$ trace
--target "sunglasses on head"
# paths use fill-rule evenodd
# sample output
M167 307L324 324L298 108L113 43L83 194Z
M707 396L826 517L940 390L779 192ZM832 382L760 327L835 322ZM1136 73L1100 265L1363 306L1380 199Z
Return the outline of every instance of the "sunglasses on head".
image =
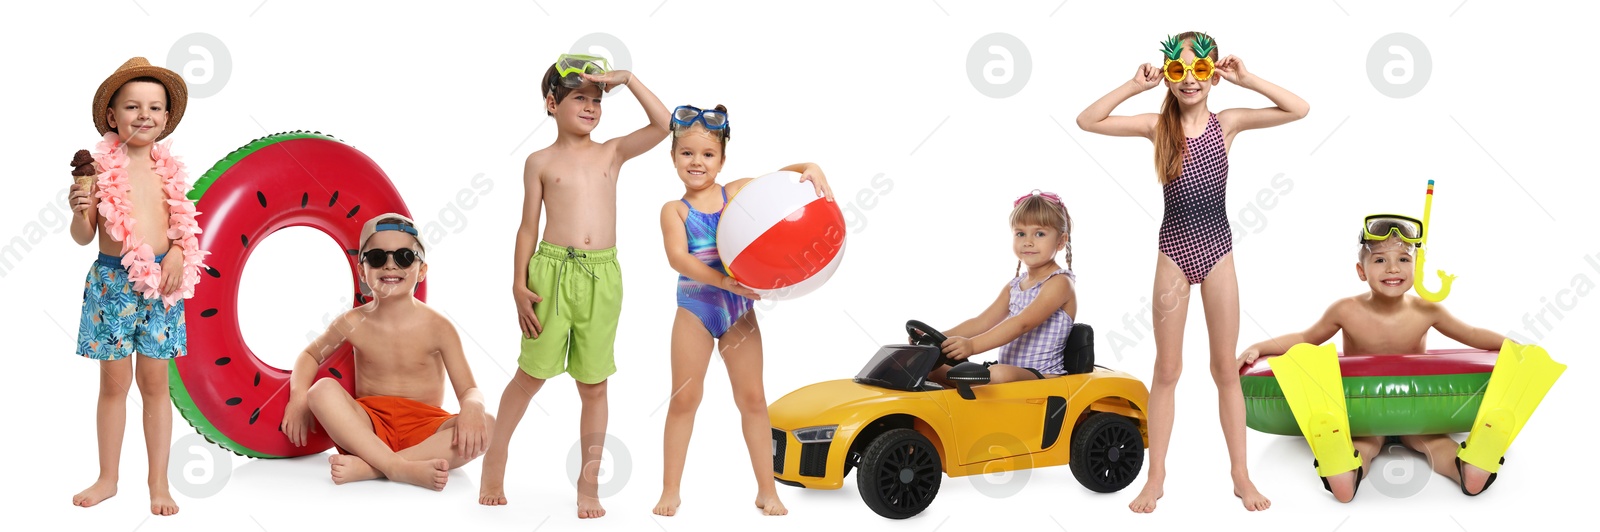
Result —
M1187 73L1192 72L1194 77L1197 81L1207 81L1213 73L1215 65L1209 57L1198 57L1191 63L1185 63L1180 59L1166 59L1163 68L1164 77L1169 81L1175 83L1183 82Z
M413 264L420 260L420 256L413 250L409 248L402 248L394 250L370 249L363 253L363 260L371 268L383 268L392 256L397 268L408 268Z
M712 131L722 130L728 127L728 118L726 112L715 110L704 110L691 106L679 106L673 110L672 121L673 125L681 129L685 129L691 126L697 121L704 125L707 130Z

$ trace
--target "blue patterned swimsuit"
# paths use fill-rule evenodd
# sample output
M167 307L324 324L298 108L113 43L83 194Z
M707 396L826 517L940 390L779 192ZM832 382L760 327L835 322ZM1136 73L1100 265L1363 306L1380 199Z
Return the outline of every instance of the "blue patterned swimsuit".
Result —
M677 291L677 304L699 318L713 338L720 338L741 316L753 309L753 301L720 288L701 283L680 274ZM685 219L685 225L689 252L706 265L720 272L725 270L716 246L716 234L722 211L707 213L698 211L685 199L680 199L687 207L688 213ZM727 206L727 192L722 188L723 207Z

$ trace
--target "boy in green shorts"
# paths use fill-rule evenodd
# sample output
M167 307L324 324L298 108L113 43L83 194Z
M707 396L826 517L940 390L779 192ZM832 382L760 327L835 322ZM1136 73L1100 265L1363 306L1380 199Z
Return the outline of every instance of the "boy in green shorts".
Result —
M546 72L541 82L545 109L556 121L558 136L551 145L530 155L525 162L523 216L516 240L512 291L523 335L519 369L501 396L497 419L501 420L484 461L480 504L506 505L504 482L509 440L532 398L547 380L566 371L577 383L582 405L580 428L582 466L578 486L578 516L586 519L605 515L598 497L598 472L607 424L606 379L615 372L613 347L622 300L621 272L615 257L617 176L623 163L648 151L668 136L670 116L663 104L630 71L609 69L604 58L564 54ZM600 118L602 95L617 85L625 85L643 107L651 123L630 134L601 143L590 138ZM535 240L545 208L551 218L535 251Z

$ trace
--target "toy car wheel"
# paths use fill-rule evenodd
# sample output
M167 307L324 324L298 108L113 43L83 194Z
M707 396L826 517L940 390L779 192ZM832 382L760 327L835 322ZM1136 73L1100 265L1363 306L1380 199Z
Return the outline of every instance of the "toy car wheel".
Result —
M865 503L876 513L886 518L903 519L916 515L929 506L937 494L942 478L942 468L937 452L927 438L914 430L901 428L887 431L872 441L864 452L858 476L858 489Z
M1144 451L1143 439L1136 423L1126 417L1108 413L1098 413L1090 416L1074 430L1071 445L1070 467L1077 480L1085 487L1095 492L1108 493L1119 491L1131 483L1142 468Z

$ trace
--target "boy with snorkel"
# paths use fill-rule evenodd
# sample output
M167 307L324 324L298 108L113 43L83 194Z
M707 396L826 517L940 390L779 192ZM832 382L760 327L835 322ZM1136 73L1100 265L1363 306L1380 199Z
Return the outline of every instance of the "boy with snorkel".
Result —
M1433 470L1458 483L1466 495L1478 495L1494 481L1511 440L1564 369L1537 346L1521 346L1492 331L1468 325L1450 314L1439 302L1448 292L1452 277L1441 274L1445 282L1439 294L1415 285L1414 274L1421 271L1426 221L1400 215L1380 214L1364 218L1356 268L1359 278L1368 283L1370 292L1335 301L1318 321L1305 331L1288 334L1252 345L1238 356L1241 367L1264 355L1285 355L1269 361L1277 380L1316 457L1315 465L1325 487L1341 502L1350 502L1384 443L1385 436L1351 437L1338 356L1331 345L1321 345L1340 332L1344 356L1424 353L1430 329L1475 349L1500 352L1467 441L1458 444L1449 434L1400 435L1401 445L1426 455ZM1428 206L1431 211L1433 184L1430 180ZM1416 287L1422 297L1406 293Z

